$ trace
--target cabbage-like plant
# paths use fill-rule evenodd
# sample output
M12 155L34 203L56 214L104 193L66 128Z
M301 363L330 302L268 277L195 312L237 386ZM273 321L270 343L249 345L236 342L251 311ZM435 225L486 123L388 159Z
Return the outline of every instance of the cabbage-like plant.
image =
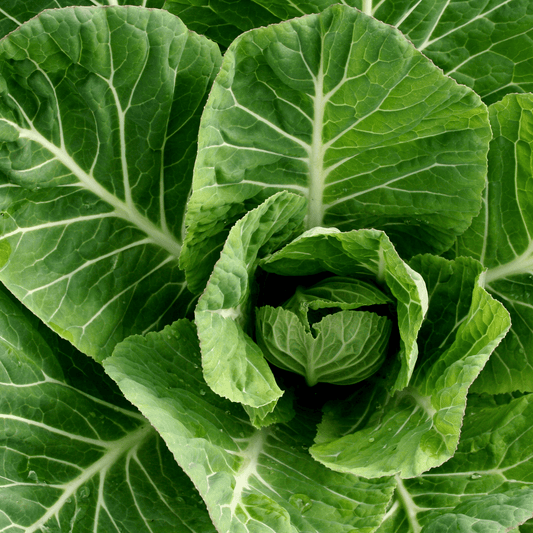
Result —
M533 513L533 405L532 222L533 70L533 14L528 0L465 1L323 0L132 0L53 0L13 0L0 7L0 193L0 527L1 531L185 533L353 533L530 532Z

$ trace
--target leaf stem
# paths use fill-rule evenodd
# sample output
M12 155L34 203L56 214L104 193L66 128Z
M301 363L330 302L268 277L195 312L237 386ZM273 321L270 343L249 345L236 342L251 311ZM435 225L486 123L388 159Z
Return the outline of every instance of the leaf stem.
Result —
M410 528L411 533L420 533L422 529L417 519L417 514L420 509L414 502L410 494L403 483L403 481L397 474L395 477L397 484L397 497L405 511Z
M362 12L368 15L372 15L373 9L372 0L363 0L362 5Z
M181 244L172 234L165 232L154 223L144 216L133 206L128 204L104 188L93 176L82 169L66 151L49 141L36 130L23 129L19 126L4 119L3 121L10 124L19 131L20 137L34 141L53 154L54 158L65 166L79 181L79 185L90 191L109 204L114 208L116 216L130 222L149 236L153 242L169 252L174 257L179 257L181 249Z
M308 217L307 222L307 229L323 226L323 215L324 173L323 169L324 161L324 149L322 135L323 131L324 109L326 101L323 92L324 79L323 50L323 45L322 45L319 70L315 82L313 129L312 143L309 155L309 170L310 172Z
M531 242L525 252L508 263L490 269L486 272L485 281L488 284L499 279L505 278L510 276L528 273L533 273L533 242Z

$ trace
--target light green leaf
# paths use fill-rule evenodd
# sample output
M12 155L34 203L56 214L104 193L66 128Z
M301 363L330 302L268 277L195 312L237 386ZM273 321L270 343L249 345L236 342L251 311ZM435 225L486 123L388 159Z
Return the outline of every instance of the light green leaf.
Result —
M216 533L204 505L190 481L177 465L164 443L147 420L133 408L99 366L41 324L2 288L0 296L0 529L11 532L92 533L134 532L139 533Z
M278 367L304 376L309 387L320 382L341 385L355 384L369 377L377 371L385 359L392 326L390 320L375 313L360 311L340 311L326 316L319 322L311 326L311 332L307 331L296 314L281 307L275 308L266 306L259 309L256 316L256 334L257 342L266 358Z
M236 223L229 235L219 260L215 266L206 289L199 300L195 312L195 318L202 351L202 363L205 380L211 388L221 396L254 408L263 408L261 419L272 411L282 394L260 349L249 335L251 312L251 293L258 256L272 251L272 247L287 241L301 230L304 206L303 198L286 192L282 192L271 197Z
M220 60L217 46L190 32L177 18L164 11L132 7L72 8L48 11L25 24L0 42L0 121L4 135L0 140L0 188L2 281L33 312L80 349L101 361L124 336L154 329L187 313L194 297L188 289L178 263L183 235L183 217L195 152L199 116L209 85ZM19 133L14 141L12 131Z
M348 310L367 306L387 304L392 302L391 298L387 296L374 285L360 280L346 277L334 276L326 279L309 287L298 287L292 297L282 307L291 311L298 316L307 331L310 331L308 317L309 310L336 308Z
M397 360L389 376L390 389L400 390L408 385L418 355L417 336L427 309L428 296L423 279L402 260L385 234L376 230L357 230L346 232L330 229L316 228L305 233L283 248L260 262L260 267L267 271L286 276L296 275L303 276L324 272L330 272L342 276L362 277L375 282L390 293L396 301L397 322L400 338L400 347Z
M490 134L486 108L475 93L449 79L396 30L347 6L334 5L322 13L244 33L229 47L204 112L199 135L199 150L193 178L193 190L186 217L188 232L181 259L192 287L203 286L232 223L249 209L283 188L307 198L306 227L331 226L346 230L368 227L385 230L401 254L406 257L422 251L441 252L452 245L456 236L465 231L478 211L486 173L486 156Z
M468 405L460 442L455 456L443 465L412 479L400 480L393 505L377 533L449 533L453 532L470 533L497 533L518 532L518 526L533 516L533 431L531 424L533 413L533 396L529 395L502 403L497 397L469 395ZM519 530L526 533L528 526Z
M489 154L489 181L484 197L482 212L474 221L472 226L458 241L454 250L457 255L467 255L477 258L488 270L485 277L485 287L492 295L503 303L511 314L512 326L510 333L496 350L479 378L474 385L474 390L495 393L511 392L515 390L533 391L533 194L533 178L531 158L533 146L533 95L509 95L500 102L490 107L491 124L494 132Z
M211 517L219 533L346 533L374 531L382 520L395 484L389 479L369 481L331 471L313 460L306 451L312 442L317 417L315 413L298 408L298 414L290 424L277 424L268 428L254 429L240 405L228 401L213 393L203 379L200 365L200 354L194 325L182 319L159 333L150 333L143 337L131 337L118 345L113 355L103 363L107 372L116 380L126 397L146 415L161 434L178 462L191 478L206 502Z
M336 470L371 477L398 475L402 478L413 477L442 464L455 454L465 410L467 391L510 326L509 316L502 305L491 297L481 286L479 279L481 267L477 261L461 258L454 262L428 255L416 259L410 264L424 276L430 298L428 315L419 334L420 355L408 388L393 394L389 393L379 378L359 389L349 399L326 406L324 419L319 428L315 446L310 450L314 458Z

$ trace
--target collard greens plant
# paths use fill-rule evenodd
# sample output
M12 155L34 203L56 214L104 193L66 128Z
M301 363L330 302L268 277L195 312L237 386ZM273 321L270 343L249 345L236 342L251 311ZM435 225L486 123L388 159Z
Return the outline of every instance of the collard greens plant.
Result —
M319 0L154 0L122 1L16 0L0 4L0 360L0 530L5 532L192 533L530 533L533 529L533 84L533 4L526 0L465 1Z

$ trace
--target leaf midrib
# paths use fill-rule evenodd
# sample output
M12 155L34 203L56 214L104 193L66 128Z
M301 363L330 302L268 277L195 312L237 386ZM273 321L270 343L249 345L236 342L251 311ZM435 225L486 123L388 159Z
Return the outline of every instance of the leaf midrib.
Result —
M495 281L517 275L524 274L533 274L533 241L531 241L527 249L519 256L518 256L513 260L509 262L487 270L485 274L485 285Z
M153 243L168 251L170 255L178 258L181 251L181 243L168 232L164 232L152 222L145 217L136 209L118 198L97 182L93 175L84 171L67 152L49 141L35 129L26 129L2 117L0 120L10 125L18 131L20 137L36 142L45 148L77 178L82 186L100 198L113 207L115 215L133 224L149 236Z
M106 453L97 461L88 468L84 470L77 478L63 485L56 485L50 484L49 487L62 489L64 492L52 506L48 508L45 514L31 526L25 529L25 533L33 533L39 530L49 520L56 515L65 504L69 497L73 496L80 487L98 473L102 472L104 476L109 468L122 456L127 452L132 449L140 446L154 431L152 427L149 423L145 423L133 432L118 440L113 442L107 449Z
M321 48L319 71L315 81L314 110L312 128L313 132L312 137L312 143L309 152L309 207L307 226L308 230L317 227L322 226L324 213L323 199L324 193L324 145L322 136L325 107L328 97L325 98L323 92L324 85L323 42Z

